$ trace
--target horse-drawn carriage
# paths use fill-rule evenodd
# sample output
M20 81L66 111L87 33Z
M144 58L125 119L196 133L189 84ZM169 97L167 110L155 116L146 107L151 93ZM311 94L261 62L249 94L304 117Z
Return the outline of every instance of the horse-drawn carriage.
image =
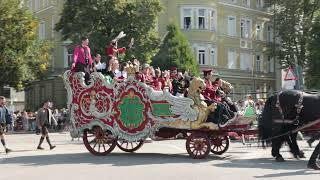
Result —
M201 92L205 87L204 81L199 78L194 78L190 84L188 98L176 97L170 94L167 90L161 91L157 91L143 83L138 81L134 77L135 70L132 66L127 68L128 78L121 82L114 82L100 73L92 72L90 82L87 86L84 81L84 73L79 73L65 72L64 79L68 95L68 104L71 114L71 121L74 127L72 134L75 136L82 134L85 147L94 155L105 155L109 153L117 146L122 150L126 152L133 152L139 149L147 138L171 138L180 133L185 134L186 142L186 148L189 155L194 158L205 158L211 152L215 154L221 154L227 151L229 144L228 132L233 131L239 131L243 132L249 128L249 123L255 120L255 114L245 113L247 117L241 117L237 120L223 128L216 124L210 122L206 122L208 114L215 110L215 103L209 106L200 98Z

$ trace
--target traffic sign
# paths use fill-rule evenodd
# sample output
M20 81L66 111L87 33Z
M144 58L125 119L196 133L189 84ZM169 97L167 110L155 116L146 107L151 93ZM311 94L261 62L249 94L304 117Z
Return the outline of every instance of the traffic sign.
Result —
M296 80L297 80L297 77L294 72L292 68L290 67L289 67L286 74L284 78L285 81Z

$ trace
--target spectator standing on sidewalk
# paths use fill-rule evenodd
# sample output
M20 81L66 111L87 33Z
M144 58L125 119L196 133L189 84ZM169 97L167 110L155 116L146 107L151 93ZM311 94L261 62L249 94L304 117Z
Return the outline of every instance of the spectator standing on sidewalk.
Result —
M8 153L12 151L8 148L7 147L5 141L4 134L7 122L10 121L10 117L12 122L12 115L11 117L8 110L5 105L6 101L5 97L1 96L0 97L0 139L2 144L5 149L5 152Z
M25 111L23 112L22 113L22 121L23 129L24 131L28 131L29 129L29 117L26 111Z

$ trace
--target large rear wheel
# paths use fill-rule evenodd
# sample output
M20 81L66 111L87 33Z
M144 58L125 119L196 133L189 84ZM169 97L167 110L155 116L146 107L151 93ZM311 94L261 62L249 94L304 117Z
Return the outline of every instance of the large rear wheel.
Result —
M97 126L96 126L91 129L92 130L86 129L84 130L83 135L83 140L84 144L88 151L94 155L99 156L104 156L110 153L115 148L116 144L116 138L113 137L112 133L108 130L103 130L101 127Z

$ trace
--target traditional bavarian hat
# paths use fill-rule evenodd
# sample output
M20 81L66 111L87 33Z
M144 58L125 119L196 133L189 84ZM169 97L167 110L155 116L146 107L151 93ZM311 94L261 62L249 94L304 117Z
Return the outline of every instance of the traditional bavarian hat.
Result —
M173 67L169 70L172 71L177 71L177 67Z
M204 76L208 75L209 74L214 70L212 69L204 69L203 72Z

